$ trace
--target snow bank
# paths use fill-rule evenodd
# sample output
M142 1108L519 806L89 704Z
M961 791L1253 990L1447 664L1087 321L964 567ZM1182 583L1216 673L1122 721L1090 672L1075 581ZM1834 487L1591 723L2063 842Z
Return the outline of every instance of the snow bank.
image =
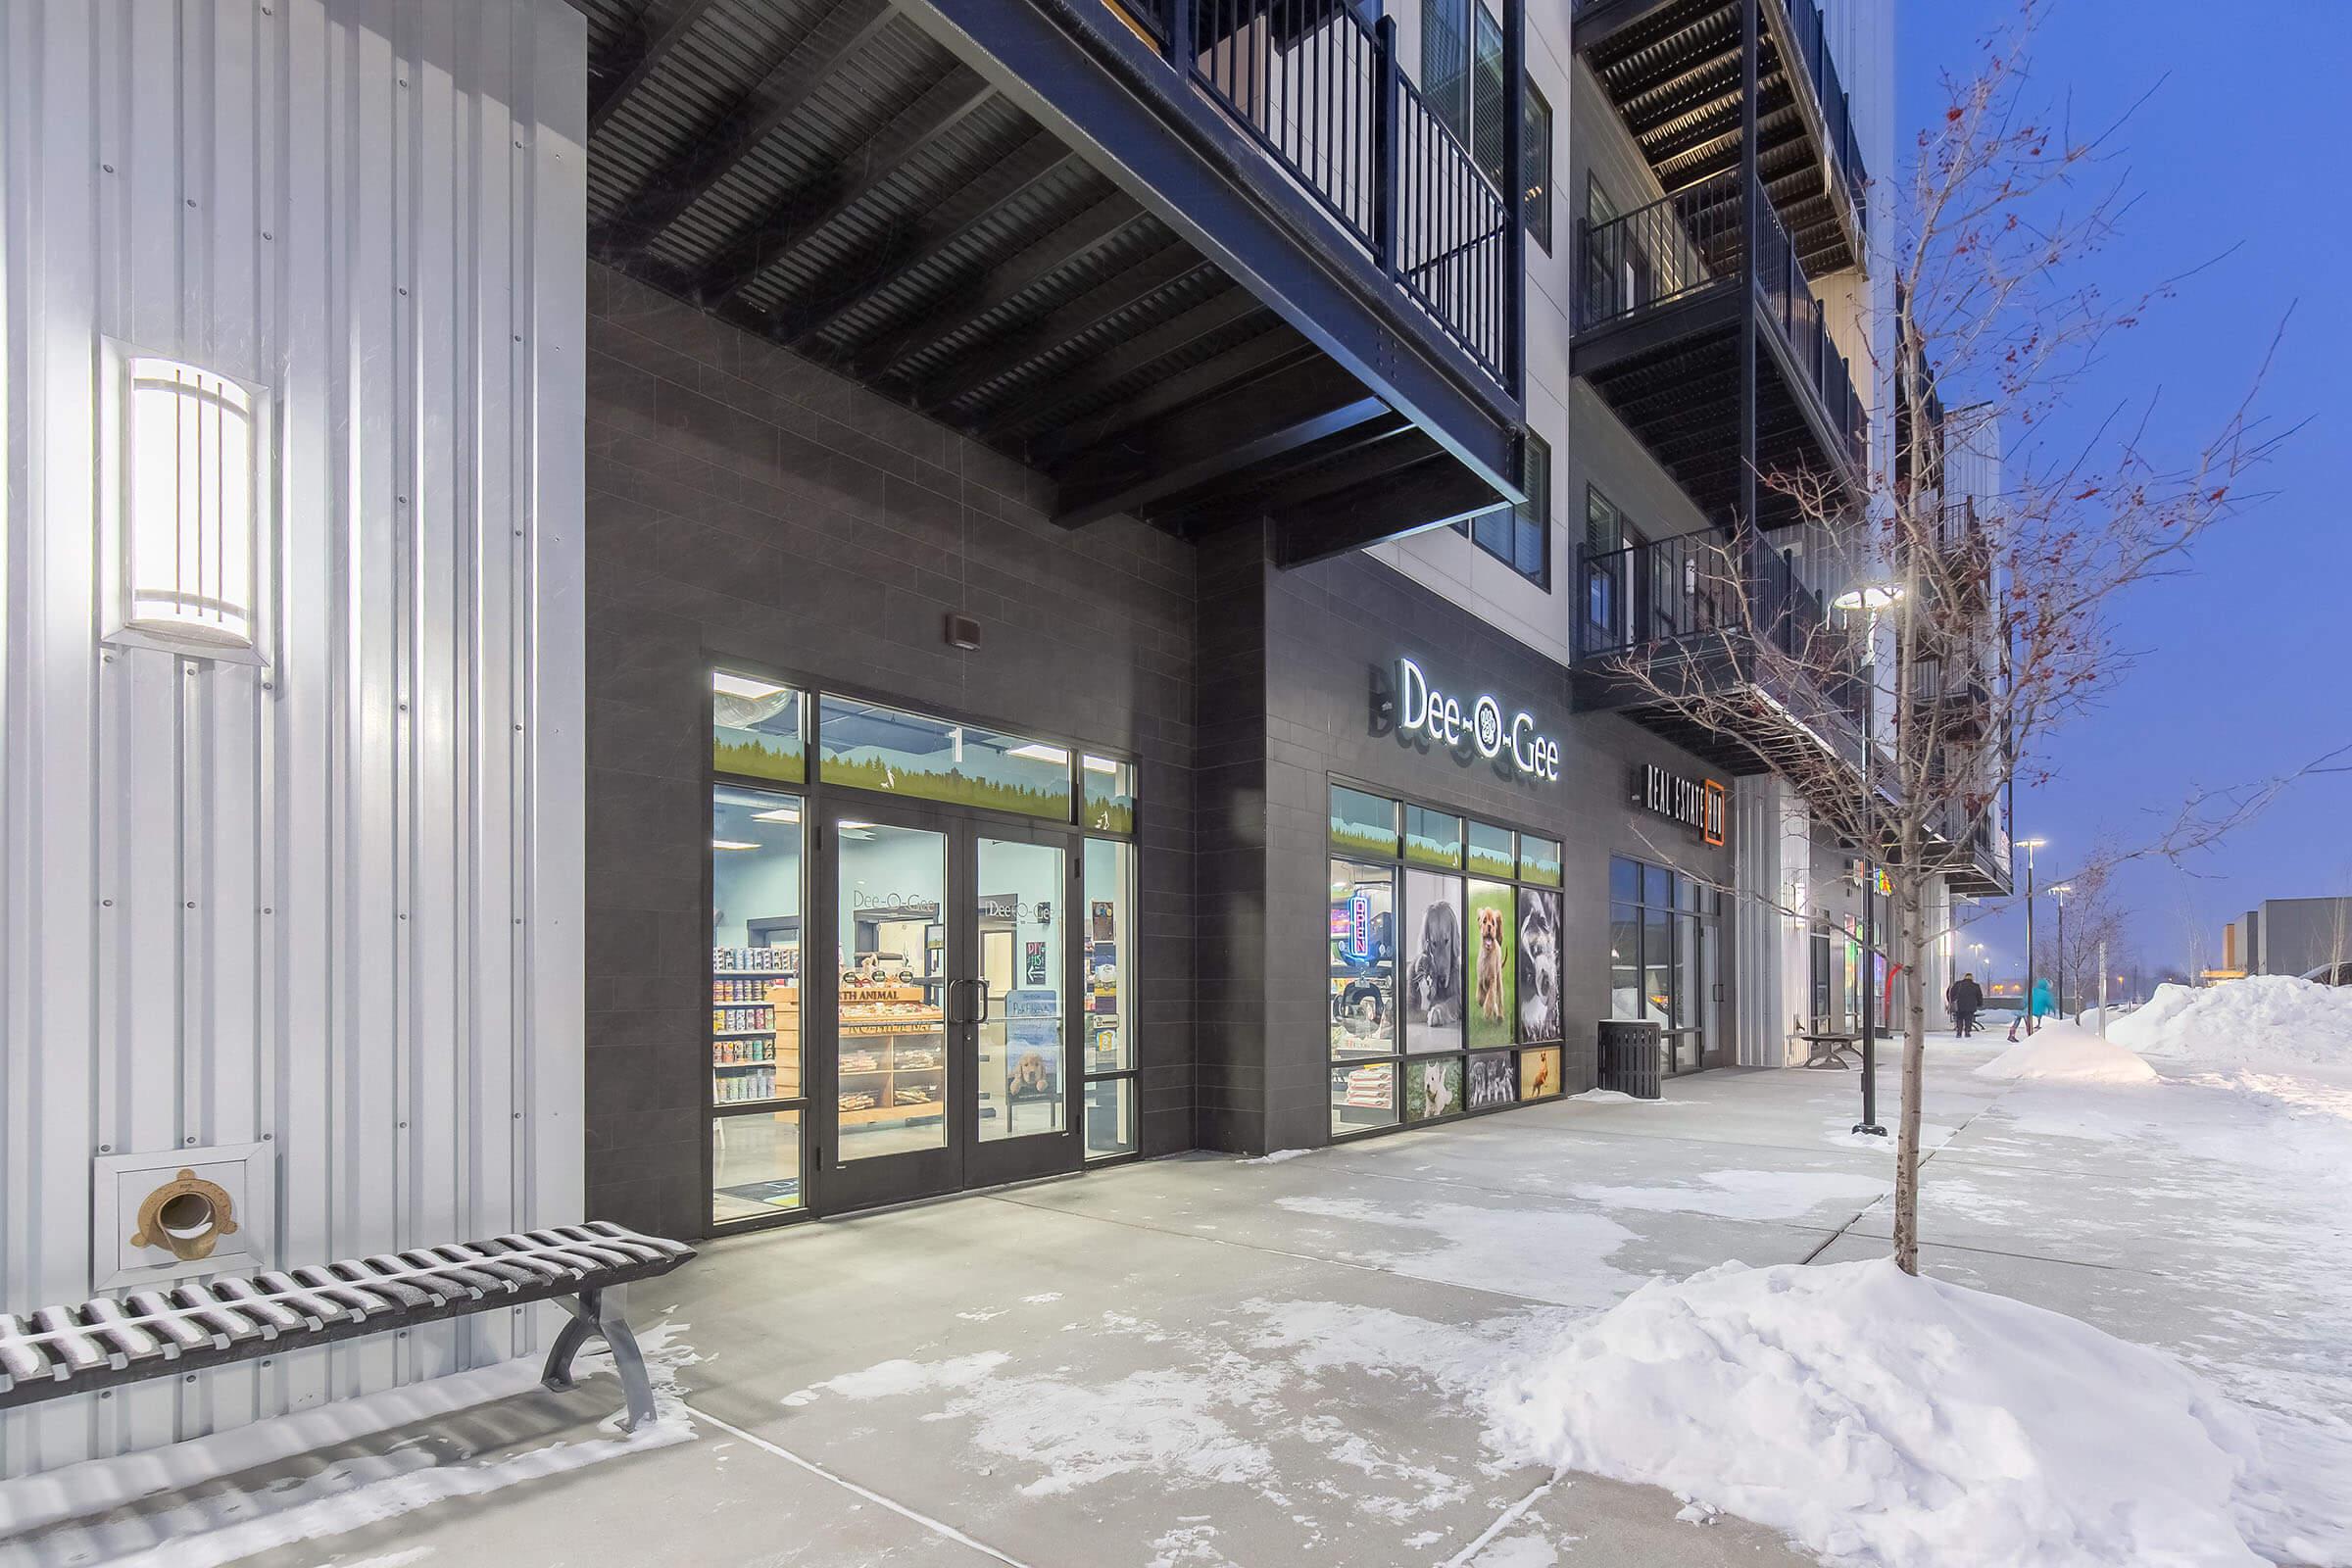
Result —
M2036 1033L1973 1070L1976 1077L1989 1080L2054 1082L2078 1084L2125 1085L2156 1081L2157 1074L2139 1055L2085 1027L2061 1019L2044 1019Z
M2188 1057L2227 1062L2352 1063L2352 987L2326 987L2293 976L2254 975L2205 988L2161 985L2147 1004L2110 1024L2109 1038L2149 1057Z
M2241 1511L2270 1494L2250 1483L2261 1449L2247 1414L2170 1356L2119 1341L2070 1317L1947 1283L1905 1276L1888 1260L1823 1266L1718 1267L1682 1282L1653 1281L1505 1378L1488 1394L1494 1440L1509 1458L1654 1485L1784 1531L1805 1547L1838 1560L1909 1568L1965 1562L2168 1565L2260 1564L2240 1530Z

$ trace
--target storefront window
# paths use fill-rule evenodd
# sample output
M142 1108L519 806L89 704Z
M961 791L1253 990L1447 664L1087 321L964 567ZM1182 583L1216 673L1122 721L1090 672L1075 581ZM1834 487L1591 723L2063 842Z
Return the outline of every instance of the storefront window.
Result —
M1706 884L1658 866L1614 857L1611 865L1611 1014L1613 1018L1655 1022L1662 1030L1668 1071L1683 1071L1701 1066L1718 1030L1715 1002L1718 900Z
M714 1109L712 1221L719 1224L769 1215L801 1204L801 1112L765 1108L802 1100L802 982L805 804L801 797L722 785L714 789L712 809L711 1101Z
M1396 1050L1395 996L1394 869L1335 859L1330 862L1329 1009L1331 1054L1335 1057L1394 1054Z
M1463 862L1462 818L1407 803L1404 808L1404 858L1412 863L1459 869Z
M1393 858L1397 853L1397 807L1395 801L1335 784L1330 789L1330 842L1335 849Z
M1334 784L1329 902L1332 1128L1335 1136L1492 1109L1562 1093L1564 1020L1561 998L1559 842ZM1379 864L1363 849L1376 840L1386 848ZM1400 836L1386 832L1392 819L1401 824Z
M716 669L711 675L713 766L716 772L790 783L804 782L806 770L801 693L783 685L735 672Z
M715 1117L712 1125L713 1186L711 1218L717 1225L771 1216L803 1206L801 1110Z
M1468 971L1464 885L1462 877L1410 868L1404 873L1406 904L1402 928L1404 1050L1415 1054L1463 1049Z
M820 702L818 737L821 782L1064 821L1072 819L1071 757L1066 748L828 694Z
M1134 830L1135 763L1090 754L1081 754L1081 775L1083 790L1083 826L1090 831L1131 834Z
M1135 1091L1135 1079L1130 1076L1087 1081L1085 1088L1085 1156L1090 1160L1104 1159L1134 1152L1137 1148Z
M1564 1023L1561 1006L1559 939L1562 896L1555 890L1524 885L1518 890L1517 1040L1521 1045L1556 1042L1562 1040Z
M1132 931L1134 846L1126 842L1090 838L1084 845L1083 876L1085 906L1082 1013L1087 1158L1094 1159L1133 1152L1137 1147L1133 1038Z
M1504 878L1514 876L1516 869L1514 834L1510 829L1473 821L1468 826L1468 867L1474 874Z
M1472 1050L1510 1045L1513 1040L1517 966L1516 934L1517 915L1515 890L1510 884L1476 880L1467 883L1471 986L1467 1042Z

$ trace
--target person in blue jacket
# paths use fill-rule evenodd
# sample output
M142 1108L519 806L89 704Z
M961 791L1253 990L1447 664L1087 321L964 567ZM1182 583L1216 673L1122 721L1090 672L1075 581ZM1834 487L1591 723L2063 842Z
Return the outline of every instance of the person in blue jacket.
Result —
M2035 1017L2047 1017L2054 1011L2054 1002L2050 985L2046 978L2037 978L2034 986L2031 1001L2032 1011Z

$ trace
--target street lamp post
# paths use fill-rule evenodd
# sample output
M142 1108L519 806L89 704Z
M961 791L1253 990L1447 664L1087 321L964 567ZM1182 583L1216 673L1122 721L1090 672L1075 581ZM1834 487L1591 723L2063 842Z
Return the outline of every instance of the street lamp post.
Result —
M2064 914L2066 896L2072 892L2071 884L2062 883L2053 886L2048 890L2057 903L2057 927L2054 985L2055 999L2055 1013L2062 1017L2067 1014L2066 1000L2066 967L2064 959Z
M2022 847L2027 851L2026 943L2025 987L2022 1006L2027 1033L2032 1035L2035 1028L2033 1003L2034 975L2034 851L2047 843L2045 838L2034 837L2014 841L2014 847Z
M1863 719L1861 844L1862 946L1861 979L1864 992L1861 1028L1863 1113L1853 1132L1884 1137L1887 1131L1877 1118L1875 1056L1878 988L1875 957L1875 897L1877 878L1875 868L1876 808L1874 778L1875 751L1875 714L1878 695L1876 642L1880 614L1901 603L1903 591L1899 584L1863 584L1834 598L1832 607L1844 611L1867 611L1869 618L1862 658L1866 691Z

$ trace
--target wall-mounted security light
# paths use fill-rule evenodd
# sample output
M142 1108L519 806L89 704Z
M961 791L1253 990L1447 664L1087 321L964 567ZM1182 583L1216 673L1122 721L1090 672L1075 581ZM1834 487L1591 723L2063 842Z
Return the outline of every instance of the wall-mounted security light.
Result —
M122 597L114 640L202 657L254 660L260 644L259 610L263 597L268 403L262 389L180 360L122 350L116 361L122 376L113 537Z

